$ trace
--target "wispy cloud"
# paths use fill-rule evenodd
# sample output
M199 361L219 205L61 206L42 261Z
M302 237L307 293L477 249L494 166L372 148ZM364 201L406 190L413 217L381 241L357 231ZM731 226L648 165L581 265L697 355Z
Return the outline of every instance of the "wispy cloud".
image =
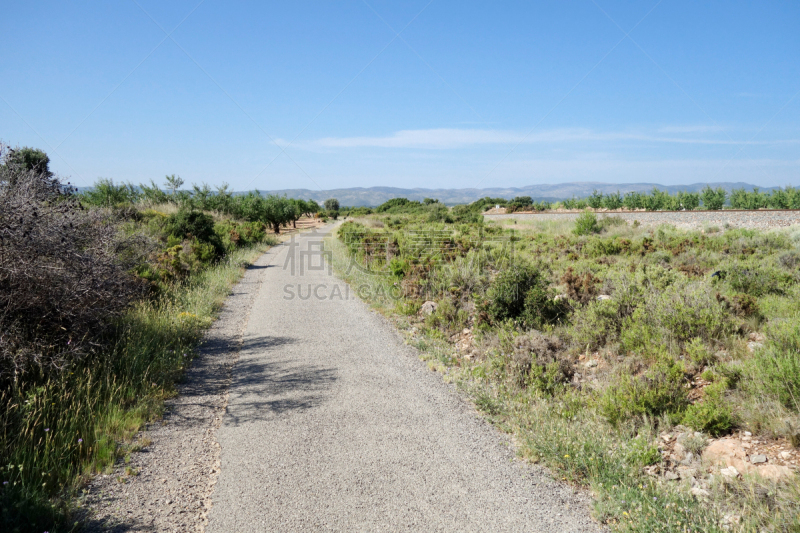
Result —
M687 137L677 135L681 133L708 133L714 131L712 126L677 126L661 128L656 134L641 132L598 132L588 129L577 128L549 130L528 134L521 131L447 128L403 130L384 136L328 137L295 144L300 147L312 148L407 148L441 150L462 148L480 145L554 144L561 143L631 141L649 143L667 143L705 145L761 145L800 144L800 139L741 141L726 139Z
M693 133L710 133L724 131L723 127L718 125L702 124L698 124L694 125L679 125L665 126L658 129L658 132L670 134Z

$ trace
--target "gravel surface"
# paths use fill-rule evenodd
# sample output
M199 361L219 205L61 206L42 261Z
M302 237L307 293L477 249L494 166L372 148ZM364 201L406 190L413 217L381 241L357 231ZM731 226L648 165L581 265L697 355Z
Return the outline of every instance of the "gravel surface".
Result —
M213 532L340 530L377 531L602 531L589 515L589 494L553 480L545 469L517 460L507 437L488 424L459 392L429 370L389 323L356 298L354 290L319 266L321 258L312 251L322 236L305 233L293 241L274 247L246 272L210 330L175 399L168 401L166 415L137 437L153 440L142 452L133 454L130 463L118 465L113 474L95 477L84 499L89 531L204 531ZM139 471L139 476L124 476L126 465Z
M719 210L720 211L648 212L599 212L597 216L613 216L622 218L630 223L637 219L641 224L652 225L671 224L684 229L700 229L710 226L716 226L721 229L727 224L733 227L742 228L765 229L777 228L800 224L800 211L771 211L767 210L751 211ZM503 214L484 215L485 220L515 219L528 221L541 220L572 220L578 217L578 211L569 213Z
M187 371L183 382L178 388L179 396L167 401L164 419L154 422L137 437L153 441L140 453L133 453L129 464L118 464L112 474L97 476L89 486L83 504L88 516L88 531L160 531L201 531L210 505L210 498L219 470L219 448L214 435L222 420L233 365L237 359L243 331L267 266L280 248L273 247L248 269L227 300L218 319L209 330L192 365ZM125 466L139 470L139 475L134 477L125 475ZM118 476L128 481L124 484L117 481Z
M355 291L324 269L311 269L321 263L312 250L322 237L306 234L277 248L252 308L232 382L226 412L216 437L221 446L221 466L205 531L212 533L327 530L346 531L600 531L600 527L589 518L589 495L553 480L544 470L516 459L507 437L488 424L454 388L428 369L388 322L355 297Z

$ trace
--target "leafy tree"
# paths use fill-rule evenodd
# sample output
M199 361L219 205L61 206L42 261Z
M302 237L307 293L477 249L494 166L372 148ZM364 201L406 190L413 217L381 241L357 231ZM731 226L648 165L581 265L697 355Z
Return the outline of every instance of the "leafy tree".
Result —
M699 206L700 202L700 197L699 193L690 193L680 191L677 196L680 205L683 209L690 210L694 210Z
M306 202L307 210L306 214L309 216L312 216L321 211L322 209L316 201L311 199Z
M300 199L291 199L290 201L289 199L285 208L287 220L292 222L293 228L296 228L296 221L304 215L306 208L306 202Z
M644 202L645 195L635 191L630 192L626 193L623 199L623 206L630 210L641 209L645 207L645 200Z
M49 169L49 158L46 153L40 150L28 147L15 149L9 149L4 159L4 164L10 167L24 171L35 171L47 177L53 176Z
M709 210L717 210L722 209L727 195L726 191L720 187L713 189L708 184L701 193L701 197L704 207Z
M150 185L140 184L139 187L141 191L140 198L143 198L152 204L156 204L165 203L169 201L168 195L158 187L152 179L151 180Z
M604 197L602 193L596 190L594 190L587 200L590 207L594 209L597 209L603 206Z
M326 210L331 211L338 211L340 207L339 201L338 200L334 198L330 198L330 199L325 200L324 205Z
M239 200L240 204L239 210L242 216L251 221L259 221L264 223L270 225L275 233L280 233L280 226L289 223L295 214L295 206L293 202L285 197L280 197L276 195L269 195L265 197L257 192L250 192Z
M620 208L623 204L623 200L621 195L619 191L615 193L611 193L606 195L603 199L603 206L610 210L615 210Z
M173 174L165 176L166 182L165 184L166 188L170 189L173 196L175 195L177 190L184 184L184 180L178 176Z

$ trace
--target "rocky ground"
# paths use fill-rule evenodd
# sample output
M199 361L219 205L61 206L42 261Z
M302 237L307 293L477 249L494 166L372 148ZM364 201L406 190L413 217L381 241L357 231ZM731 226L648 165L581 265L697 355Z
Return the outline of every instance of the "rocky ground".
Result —
M715 226L720 229L728 227L760 229L768 229L792 226L800 224L800 211L788 211L766 210L748 211L721 210L717 211L663 211L659 212L637 211L598 211L598 216L610 216L619 217L630 223L637 221L642 224L649 225L671 224L684 229L702 229ZM524 213L502 214L497 210L493 210L484 215L485 220L495 220L514 219L525 221L574 220L581 212L556 211L540 213Z

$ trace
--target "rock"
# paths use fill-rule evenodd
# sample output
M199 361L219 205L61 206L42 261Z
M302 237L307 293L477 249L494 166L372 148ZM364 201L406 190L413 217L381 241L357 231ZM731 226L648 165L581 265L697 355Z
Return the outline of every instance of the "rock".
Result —
M738 515L732 514L728 514L723 517L724 522L728 523L729 524L738 524L742 518Z
M793 471L789 467L777 465L763 465L758 468L758 473L763 477L777 482L788 479L794 475Z
M720 474L726 477L733 478L735 478L739 476L739 472L735 467L731 466L730 466L720 470Z
M645 467L644 470L645 473L652 476L658 476L658 472L659 468L658 465L650 465L652 466Z
M466 328L464 330L463 328L462 334L467 335L470 333L470 329Z
M680 476L674 472L670 471L668 471L664 474L664 478L668 481L672 481L680 479Z
M729 438L724 438L713 442L703 451L702 458L713 465L718 465L724 467L734 467L739 471L747 473L753 473L756 467L746 461L746 454L745 450L737 439Z
M673 449L673 453L676 459L679 461L683 460L685 456L685 449L683 445L682 445L680 441L677 441L674 446Z
M588 368L598 367L598 361L596 360L590 360L585 363L585 366Z
M698 487L693 487L690 492L693 495L699 499L704 499L709 497L710 495L709 491L706 490Z
M568 299L568 295L564 294L559 294L554 297L554 301L559 301Z
M427 301L422 304L420 311L423 315L430 315L435 312L438 306L435 302L431 301Z
M790 460L792 456L793 455L789 452L787 451L783 451L781 452L780 453L780 457L784 460Z
M726 459L730 457L744 459L745 455L744 451L740 444L736 439L728 438L723 438L712 442L707 446L703 453L703 458L714 464L725 464L727 467Z
M610 300L613 298L609 295L598 295L596 299L601 301Z
M752 352L754 352L759 349L763 347L763 343L755 342L748 342L747 345L748 349Z
M745 431L744 434L745 437L752 437L752 433L748 431Z
M765 463L767 462L767 458L766 456L762 454L757 454L759 455L754 455L750 457L750 462L754 464Z

